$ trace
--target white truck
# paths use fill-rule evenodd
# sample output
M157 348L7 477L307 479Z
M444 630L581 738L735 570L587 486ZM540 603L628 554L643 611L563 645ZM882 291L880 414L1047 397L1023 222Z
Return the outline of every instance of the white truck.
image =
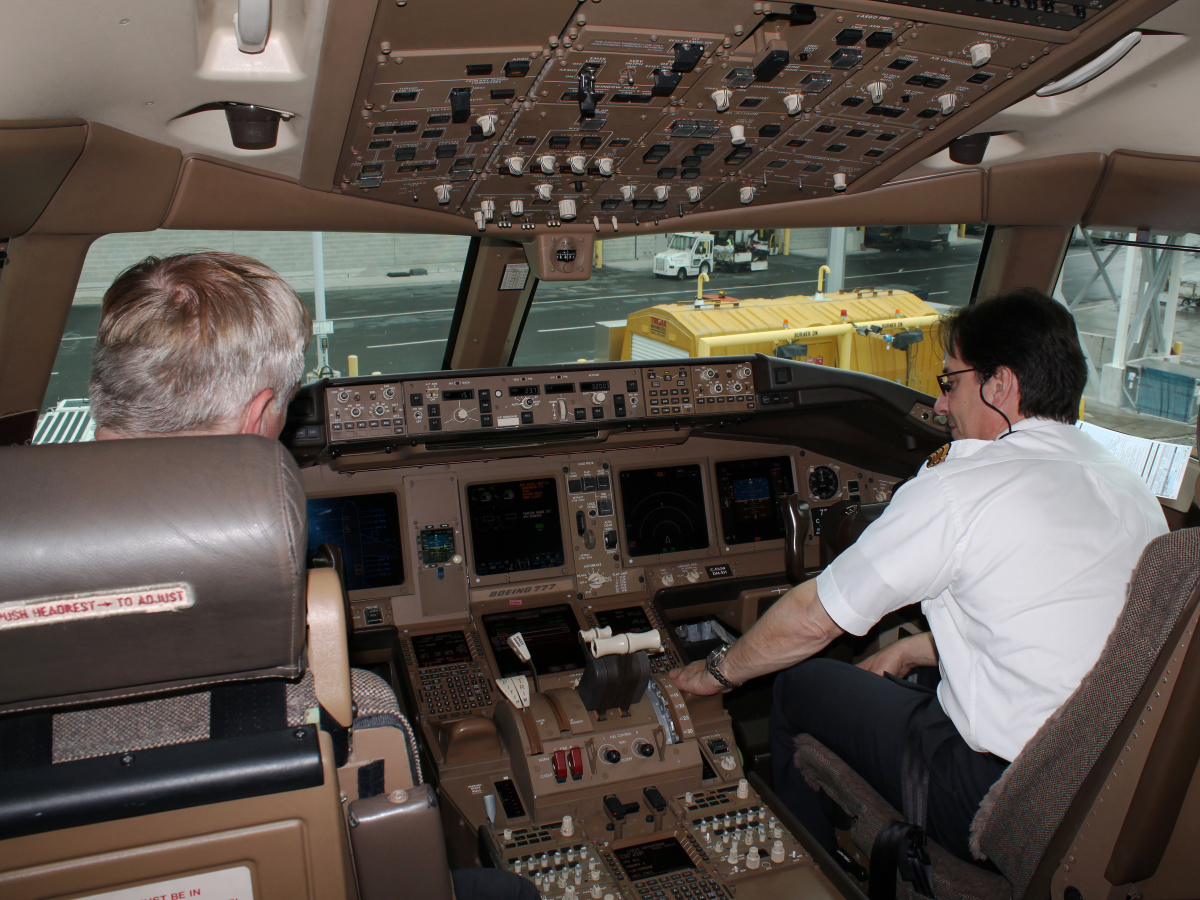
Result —
M681 232L670 235L666 249L654 257L654 273L656 277L673 277L681 279L720 269L727 271L759 271L767 268L768 245L756 237L753 231L730 231L726 232Z

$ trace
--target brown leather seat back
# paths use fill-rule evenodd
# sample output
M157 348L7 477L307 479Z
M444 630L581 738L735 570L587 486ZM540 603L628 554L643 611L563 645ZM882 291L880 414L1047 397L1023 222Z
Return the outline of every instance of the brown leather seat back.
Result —
M279 443L251 436L169 438L0 448L0 573L0 712L56 707L111 698L143 696L187 686L301 675L304 643L306 506L295 465Z
M133 886L146 896L280 896L340 900L356 893L336 768L337 742L350 718L349 674L343 663L339 679L319 670L316 659L345 659L344 618L313 629L316 646L342 647L341 655L322 651L306 669L305 496L293 461L277 442L246 436L119 441L0 449L0 572L0 767L0 895L7 900L51 896L93 896ZM346 683L341 721L326 714L322 691Z

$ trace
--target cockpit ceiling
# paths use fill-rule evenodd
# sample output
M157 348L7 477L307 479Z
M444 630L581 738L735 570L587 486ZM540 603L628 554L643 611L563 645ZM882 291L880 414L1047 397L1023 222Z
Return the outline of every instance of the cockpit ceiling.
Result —
M789 3L602 0L580 3L546 0L455 8L453 23L437 0L382 0L376 14L332 188L349 195L466 217L482 232L580 223L604 230L705 213L814 199L879 186L1106 45L1165 4L1126 0L987 2L980 0L905 0L845 2L836 7Z

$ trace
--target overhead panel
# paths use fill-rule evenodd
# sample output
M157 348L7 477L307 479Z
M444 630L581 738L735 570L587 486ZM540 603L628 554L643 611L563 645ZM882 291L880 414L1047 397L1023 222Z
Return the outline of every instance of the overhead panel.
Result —
M445 14L433 0L381 2L335 189L384 201L471 217L479 230L530 229L587 223L604 232L704 212L807 200L855 190L855 182L869 174L873 184L909 166L923 143L932 154L965 130L957 123L1015 77L1032 88L1057 75L1054 54L1085 33L1091 20L1122 0L1092 0L1085 4L1000 4L978 0L846 1L848 8L780 2L645 0L552 0L467 8L460 44L452 27L429 33L421 24Z

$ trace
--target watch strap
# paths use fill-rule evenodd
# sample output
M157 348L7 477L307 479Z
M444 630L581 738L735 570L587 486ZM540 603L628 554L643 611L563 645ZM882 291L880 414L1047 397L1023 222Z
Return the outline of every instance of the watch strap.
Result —
M706 670L725 690L732 690L740 687L741 683L732 682L720 672L719 665L724 659L731 645L722 645L707 656L705 666Z

